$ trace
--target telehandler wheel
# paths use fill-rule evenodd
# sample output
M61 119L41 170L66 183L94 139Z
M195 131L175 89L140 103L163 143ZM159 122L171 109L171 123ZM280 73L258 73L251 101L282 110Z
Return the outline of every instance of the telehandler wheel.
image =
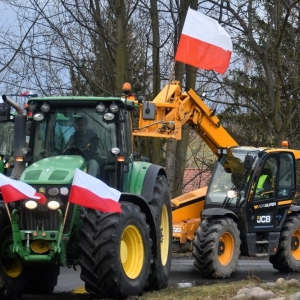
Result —
M162 289L167 287L171 264L172 252L172 213L170 197L167 179L165 176L159 175L156 179L153 193L153 197L150 203L149 203L154 214L155 220L157 222L156 227L156 236L151 235L152 239L156 238L156 246L153 242L152 251L153 261L151 265L151 272L148 281L147 289L149 290Z
M196 232L196 237L193 243L194 249L192 253L194 257L194 265L199 273L205 276L217 278L222 278L229 277L234 270L237 264L240 251L240 244L239 231L235 222L230 218L223 217L225 218L205 219L200 224L200 226Z
M269 260L272 265L274 269L284 272L300 272L300 215L297 214L288 216L282 228L280 235L279 243L277 253L274 255L270 256Z
M16 299L22 297L25 285L26 285L27 272L20 259L17 257L12 258L7 255L12 250L9 250L12 245L12 230L10 221L5 210L1 206L0 217L0 299Z
M146 285L150 271L151 253L151 242L149 230L149 226L147 225L145 215L140 211L139 207L130 203L122 203L122 211L120 214L116 213L102 213L89 209L83 219L83 225L80 234L81 238L78 245L80 254L78 263L81 267L81 278L85 283L86 291L95 296L100 298L104 297L121 299L125 299L130 296L142 294Z
M27 278L27 282L24 292L30 294L47 294L52 292L57 284L58 277L60 272L60 266L43 264L45 265L33 266L31 266L27 268L28 273Z

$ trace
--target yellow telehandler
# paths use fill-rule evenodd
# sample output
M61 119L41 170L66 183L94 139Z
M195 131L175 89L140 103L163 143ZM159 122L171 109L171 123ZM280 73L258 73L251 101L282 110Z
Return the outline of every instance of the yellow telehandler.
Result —
M288 149L288 142L283 142L281 148L254 147L241 147L220 124L219 120L196 93L192 90L182 92L178 81L173 81L163 89L152 102L145 102L140 105L140 112L139 129L134 131L134 135L181 139L182 124L188 123L206 143L218 158L211 176L208 186L188 193L172 200L173 236L173 249L180 251L193 250L194 264L198 272L205 276L219 278L229 277L235 269L240 254L252 256L267 254L271 263L276 270L287 272L300 272L300 206L294 202L296 191L296 166L300 158L300 150Z

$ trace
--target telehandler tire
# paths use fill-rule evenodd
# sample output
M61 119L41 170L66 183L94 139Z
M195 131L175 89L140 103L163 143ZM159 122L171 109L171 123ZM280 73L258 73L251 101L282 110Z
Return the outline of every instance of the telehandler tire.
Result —
M225 218L220 218L204 219L196 232L196 237L193 242L194 248L192 253L194 257L194 264L198 272L202 275L215 278L225 278L230 276L235 269L237 264L240 251L240 244L239 231L236 223L233 219L224 217Z
M1 248L0 257L0 299L17 299L22 297L26 283L28 273L25 266L23 266L22 261L18 257L12 258L5 256L6 251L8 254L12 241L12 229L11 224L6 211L2 206L0 209L0 250Z
M148 281L147 290L159 290L167 287L171 264L172 252L172 211L168 184L166 176L158 175L156 179L153 193L153 197L150 203L149 203L155 219L155 221L158 225L156 234L156 246L153 242L152 251L153 261L151 265L151 272ZM152 239L155 238L151 235Z
M278 249L276 254L269 257L269 260L273 267L275 269L282 272L300 272L300 215L298 214L288 216L281 230L279 242Z
M146 285L150 273L151 253L151 242L149 230L149 226L147 225L145 215L141 212L139 207L130 203L122 202L122 213L103 213L93 210L87 210L87 214L83 218L83 225L80 231L81 238L78 245L79 251L79 258L78 262L81 267L81 278L85 283L85 290L96 297L107 298L125 299L130 296L142 294Z

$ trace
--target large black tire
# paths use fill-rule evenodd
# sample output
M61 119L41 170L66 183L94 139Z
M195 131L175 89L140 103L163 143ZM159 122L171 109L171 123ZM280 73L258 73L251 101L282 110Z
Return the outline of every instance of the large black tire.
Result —
M9 252L9 242L4 245L4 241L12 240L12 230L10 221L5 210L1 206L0 211L0 250L1 248L0 257L0 299L17 299L22 297L26 283L27 274L26 269L19 258L10 258L4 254Z
M284 272L300 272L300 215L291 215L287 217L280 234L280 238L277 253L274 255L270 256L269 260L272 265L274 269Z
M149 203L155 219L156 227L155 237L151 235L152 239L156 238L156 246L153 242L152 251L153 260L151 266L151 272L149 277L147 289L150 290L157 290L165 288L168 286L168 280L170 271L172 254L172 212L171 205L168 182L166 176L159 175L156 179L153 193L153 197L150 203Z
M57 284L58 277L60 272L60 266L44 264L45 265L34 266L28 267L27 270L28 271L27 282L25 290L25 293L32 294L48 294L52 292Z
M80 253L78 262L81 267L81 278L85 283L86 291L95 296L100 298L104 297L121 299L125 299L130 296L142 294L146 285L150 271L151 253L151 242L149 230L145 216L140 210L138 206L128 203L122 203L122 212L118 214L101 213L93 210L88 210L87 214L83 219L83 226L80 232L81 238L78 246Z
M196 237L193 243L194 249L192 253L194 257L194 264L198 272L202 275L215 278L224 278L229 277L234 270L235 270L240 252L240 244L239 231L236 223L230 218L223 217L225 218L206 219L201 222L200 226L196 232Z

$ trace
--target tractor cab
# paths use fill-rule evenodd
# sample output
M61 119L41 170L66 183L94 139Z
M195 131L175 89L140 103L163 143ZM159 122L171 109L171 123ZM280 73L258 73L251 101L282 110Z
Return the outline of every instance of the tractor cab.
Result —
M46 182L50 179L58 182L69 181L73 175L68 170L73 171L77 168L89 172L89 162L93 162L97 169L94 176L100 179L110 186L122 190L122 182L117 182L117 178L122 178L124 172L128 171L128 164L132 150L130 109L134 107L133 101L123 102L121 98L83 97L51 97L49 98L35 98L28 101L28 119L27 132L29 139L26 145L27 149L26 159L28 164L22 175L22 179L27 183L31 183L35 181Z

